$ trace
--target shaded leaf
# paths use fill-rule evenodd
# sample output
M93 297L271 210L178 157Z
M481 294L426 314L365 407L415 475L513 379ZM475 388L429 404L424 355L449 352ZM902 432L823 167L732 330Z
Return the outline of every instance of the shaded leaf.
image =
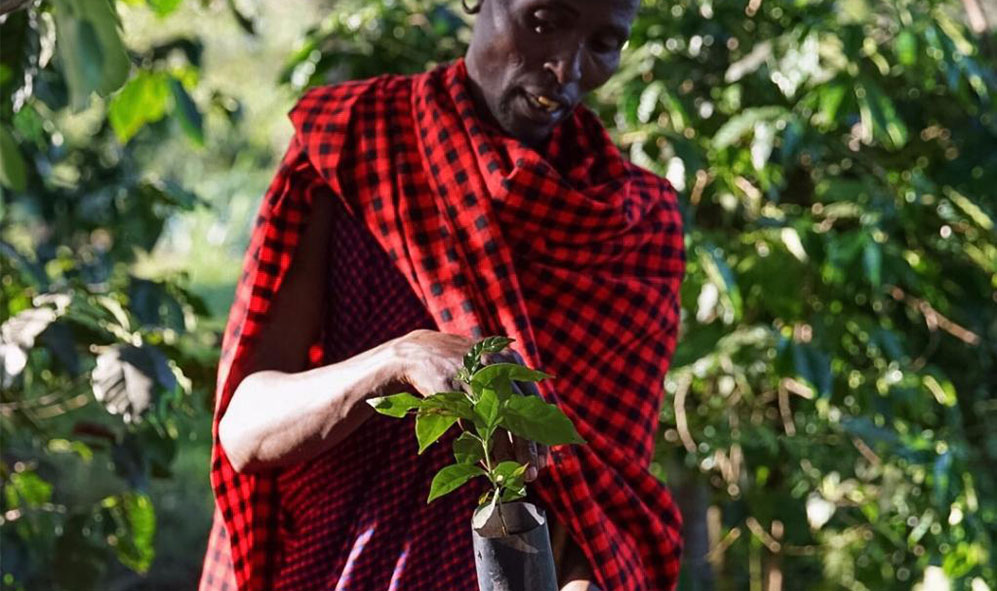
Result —
M420 454L446 432L451 426L457 422L458 417L449 415L439 414L424 414L420 412L416 417L415 424L416 435L419 447L418 452Z
M196 105L180 81L175 78L169 78L169 85L175 100L175 115L186 135L196 144L200 146L204 145L203 125L202 116Z
M26 187L26 164L13 136L5 125L0 125L0 183L9 188L16 191L24 191Z
M422 400L422 408L427 409L435 409L465 419L472 420L476 417L473 411L471 402L463 392L450 391L446 392L439 392Z
M480 440L470 433L464 432L454 440L453 445L454 456L457 463L471 464L475 464L484 459L483 443Z

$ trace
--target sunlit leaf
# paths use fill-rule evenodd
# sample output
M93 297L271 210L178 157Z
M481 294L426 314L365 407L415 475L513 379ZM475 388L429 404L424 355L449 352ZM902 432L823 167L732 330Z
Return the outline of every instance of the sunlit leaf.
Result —
M108 107L108 118L119 140L123 143L129 141L145 124L160 120L165 114L170 93L166 75L156 72L143 71L138 73L117 93L112 98Z
M454 464L443 468L433 478L427 503L432 501L455 490L473 478L479 476L485 476L485 471L476 466L467 464Z
M373 397L366 400L367 403L379 413L389 416L397 418L403 417L411 411L420 408L424 400L406 392L396 394L382 397Z
M557 406L552 405L535 396L521 397L511 397L501 416L500 424L517 436L547 445L555 445L573 443L585 443L576 430L572 423Z

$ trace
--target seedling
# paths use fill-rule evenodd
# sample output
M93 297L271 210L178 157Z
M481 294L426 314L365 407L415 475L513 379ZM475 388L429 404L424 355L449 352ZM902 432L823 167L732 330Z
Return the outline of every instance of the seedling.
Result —
M433 478L427 503L457 489L476 477L486 477L492 486L479 499L479 508L489 508L476 514L490 515L500 503L519 500L526 496L525 473L529 466L512 461L497 462L493 455L493 438L499 428L503 428L520 438L549 446L573 443L584 443L570 420L557 406L547 403L538 397L520 394L512 382L537 382L554 376L514 363L495 363L484 365L481 358L485 354L500 353L514 340L503 336L492 336L477 342L464 357L456 379L468 386L467 391L449 391L436 393L427 397L419 397L407 392L369 399L368 403L379 413L399 419L411 414L415 415L415 431L420 454L457 423L462 432L453 442L454 463L441 469Z

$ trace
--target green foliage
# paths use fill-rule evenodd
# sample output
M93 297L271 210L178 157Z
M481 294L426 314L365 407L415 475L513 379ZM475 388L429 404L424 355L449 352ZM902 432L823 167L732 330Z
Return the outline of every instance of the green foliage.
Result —
M997 168L994 36L971 36L960 23L962 4L954 0L839 0L707 2L646 0L617 75L589 101L630 159L671 179L680 191L686 223L688 268L680 339L668 380L654 471L671 484L681 504L691 489L708 492L711 518L687 513L686 531L710 530L718 589L765 589L767 573L780 572L785 589L909 590L930 569L939 569L958 591L997 580L997 482L997 436L992 428L997 387L997 244L993 190ZM208 138L206 121L214 111L235 123L240 103L217 93L203 100L200 39L178 37L138 51L121 45L111 3L59 0L11 13L0 23L0 224L0 322L9 327L1 349L7 374L2 388L4 585L32 589L99 588L120 562L141 570L146 527L127 528L126 501L171 469L185 408L211 384L216 342L201 329L205 310L182 277L139 277L134 254L152 250L170 219L203 203L153 164L171 156L162 140L179 135L196 148ZM315 84L392 72L415 73L462 54L471 28L456 3L425 0L342 1L333 6L289 57L280 79L296 92ZM140 375L152 387L148 407L125 386L112 392L114 416L94 399L90 376L100 354L159 349L178 383L167 389L154 361L120 366L106 375ZM421 400L428 414L450 413L486 427L509 392L498 382L478 415L463 392ZM455 465L479 466L487 452L476 429L454 440ZM126 0L170 19L178 0ZM227 13L248 34L256 34L256 23L227 2ZM522 490L515 483L481 500L485 505L514 498ZM232 139L211 148L234 159L246 145ZM420 411L400 400L388 403L397 417ZM695 568L684 571L683 589L697 589ZM460 374L465 383L481 368L472 361ZM253 168L273 169L263 157ZM190 151L196 160L213 150Z
M0 225L0 427L4 444L1 534L4 589L87 589L108 587L126 569L145 574L153 562L158 518L149 493L152 479L169 478L181 434L195 412L204 412L217 360L217 337L198 326L207 311L182 274L139 275L133 263L153 250L172 215L200 206L201 200L174 181L148 172L135 148L170 136L170 127L156 124L172 112L195 144L202 140L199 110L181 84L196 84L199 57L188 39L133 54L122 42L114 3L97 0L52 0L6 15L0 22L3 44L0 59L0 150L3 156Z
M419 398L407 392L368 399L368 403L379 413L395 418L415 414L415 428L420 454L463 418L468 424L461 424L462 431L453 443L453 453L457 463L443 468L434 476L427 503L455 490L476 476L484 476L492 483L492 490L481 497L480 506L485 507L526 497L524 474L529 466L512 461L494 462L492 454L495 436L501 428L524 440L550 445L584 443L571 422L557 406L547 403L538 397L517 393L514 382L538 382L551 376L516 363L491 363L485 366L483 356L502 352L513 340L506 337L487 337L474 344L464 358L457 379L467 386L467 392L440 392L424 398Z

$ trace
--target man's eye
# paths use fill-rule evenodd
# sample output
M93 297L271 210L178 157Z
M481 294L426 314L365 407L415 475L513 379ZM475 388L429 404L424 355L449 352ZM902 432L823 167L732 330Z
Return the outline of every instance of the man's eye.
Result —
M534 31L539 34L544 34L550 32L556 28L556 23L552 15L546 10L537 10L531 16L531 26Z
M604 53L612 52L620 50L622 43L616 37L599 37L594 39L592 43L593 47L598 51Z

